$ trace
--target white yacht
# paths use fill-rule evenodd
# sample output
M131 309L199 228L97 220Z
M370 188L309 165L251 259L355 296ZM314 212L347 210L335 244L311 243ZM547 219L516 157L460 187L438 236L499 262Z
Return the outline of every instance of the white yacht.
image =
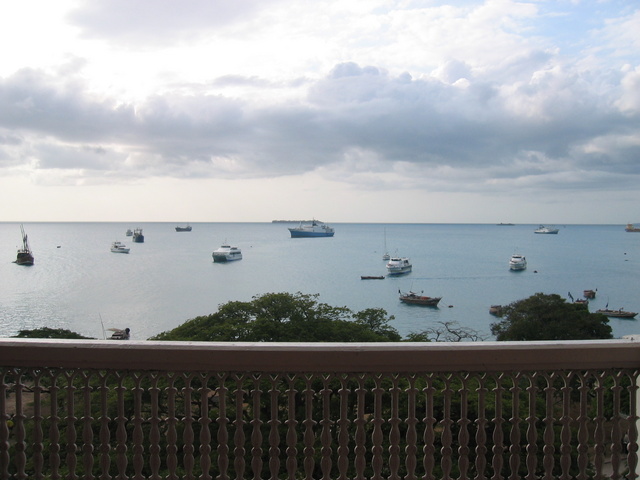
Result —
M405 257L392 257L386 265L387 271L389 275L398 275L408 273L412 271L412 265L410 259Z
M237 247L228 245L223 245L212 253L213 261L217 263L233 261L242 259L241 249Z
M111 252L116 253L124 253L128 254L130 250L128 247L127 247L122 243L118 241L116 241L112 243L111 248Z
M560 229L545 226L540 224L539 228L534 231L534 233L539 234L558 234L559 230Z
M523 255L517 254L515 254L511 256L509 263L509 268L512 270L517 271L526 269L527 265L527 263L526 259Z

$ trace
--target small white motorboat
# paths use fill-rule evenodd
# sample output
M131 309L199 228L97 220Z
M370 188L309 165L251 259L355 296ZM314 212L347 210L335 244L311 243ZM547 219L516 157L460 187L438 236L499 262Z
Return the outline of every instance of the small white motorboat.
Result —
M523 255L517 254L513 254L515 255L512 255L509 261L509 267L511 270L518 271L526 269L527 265L527 263L526 259Z
M539 228L534 231L534 233L539 234L558 234L559 230L560 229L548 227L540 224Z
M399 275L411 272L412 266L410 259L405 257L392 257L386 265L387 271L389 275Z
M124 244L118 241L116 241L112 243L111 248L111 252L116 253L124 253L128 254L130 250L130 248L126 247Z
M223 245L212 253L213 261L217 263L233 261L242 259L242 253L240 248L233 246L227 245Z

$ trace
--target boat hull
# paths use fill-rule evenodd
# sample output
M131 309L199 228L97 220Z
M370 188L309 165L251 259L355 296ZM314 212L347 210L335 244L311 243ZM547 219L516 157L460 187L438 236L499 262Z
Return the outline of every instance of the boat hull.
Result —
M408 294L410 295L401 295L399 298L403 303L411 305L427 306L431 306L433 307L437 306L442 297L431 297L414 295Z
M19 252L16 259L15 263L19 265L26 266L33 266L34 264L34 259L33 255L27 252Z
M307 231L302 231L290 228L289 230L292 238L302 238L325 237L334 237L334 231L329 232L327 231L323 232Z
M628 319L634 318L637 314L637 312L629 312L621 310L616 310L600 309L595 312L598 313L603 314L609 317L618 318L630 318Z
M213 257L213 261L216 263L223 263L240 260L242 259L242 255L235 255L219 254L215 254L214 252Z
M407 267L403 267L397 268L394 267L386 269L388 270L388 275L401 275L409 273L413 270L411 266Z

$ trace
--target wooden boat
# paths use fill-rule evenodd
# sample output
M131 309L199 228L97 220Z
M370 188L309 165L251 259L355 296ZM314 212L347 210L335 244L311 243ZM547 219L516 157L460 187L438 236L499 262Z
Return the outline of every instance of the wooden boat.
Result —
M26 234L22 225L21 226L21 231L23 240L23 244L22 248L18 249L17 253L17 257L14 263L19 264L17 265L32 266L34 263L34 258L31 250L28 243L28 238Z
M410 292L404 294L399 291L400 295L399 299L403 302L409 304L427 306L437 306L442 297L432 297L420 295L410 291Z
M637 312L633 312L625 311L621 309L615 310L611 310L606 308L604 309L598 309L595 313L600 313L605 315L609 317L620 318L634 318L637 314Z
M361 276L361 279L364 280L380 280L385 279L385 276Z
M489 309L489 312L491 315L500 316L502 315L502 309L503 309L502 305L491 305Z
M594 299L596 296L596 291L594 290L584 290L583 292L583 296L588 299Z

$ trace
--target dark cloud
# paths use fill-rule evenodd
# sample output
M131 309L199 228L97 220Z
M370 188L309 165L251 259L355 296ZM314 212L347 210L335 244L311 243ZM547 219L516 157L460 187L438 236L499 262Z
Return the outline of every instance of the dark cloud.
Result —
M256 178L304 173L323 167L328 172L346 170L358 161L358 171L346 172L343 181L385 183L365 172L399 172L414 184L445 190L465 185L466 189L513 188L508 179L545 188L561 188L562 182L591 189L598 175L620 178L615 188L631 188L640 174L637 139L640 117L621 113L614 105L622 94L618 83L604 96L597 91L598 82L575 73L546 69L526 81L502 83L472 75L471 70L461 63L447 65L448 80L465 75L469 83L461 86L430 77L414 79L407 73L395 76L379 68L347 63L338 65L326 76L310 86L304 101L260 103L203 92L155 95L135 105L92 97L80 82L54 77L35 70L23 70L0 81L0 158L35 158L39 169L73 169L113 176L142 177L149 175L187 177ZM231 85L260 88L262 81L257 78L228 77L217 80L218 86ZM486 183L493 179L498 183L489 188ZM448 174L437 177L445 168ZM397 170L399 164L410 167Z

